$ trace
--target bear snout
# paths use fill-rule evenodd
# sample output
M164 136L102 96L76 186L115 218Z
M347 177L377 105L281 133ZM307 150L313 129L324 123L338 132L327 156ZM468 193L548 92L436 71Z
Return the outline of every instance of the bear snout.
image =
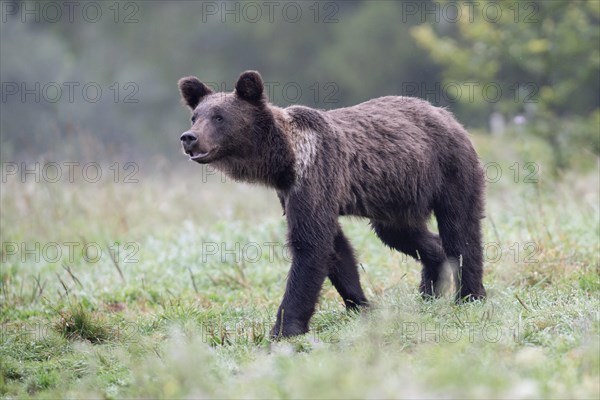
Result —
M198 139L194 134L189 131L183 133L180 137L180 141L182 142L183 147L185 151L191 150L196 143L197 143Z
M188 131L183 133L180 137L184 153L189 156L190 161L195 161L202 164L212 162L218 155L219 157L218 146L214 145L202 135L200 137L192 131Z

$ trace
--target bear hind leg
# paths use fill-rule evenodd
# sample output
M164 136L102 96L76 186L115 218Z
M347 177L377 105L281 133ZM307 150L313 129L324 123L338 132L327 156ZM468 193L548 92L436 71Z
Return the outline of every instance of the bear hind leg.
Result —
M403 227L399 228L394 226L376 222L372 222L373 229L382 242L388 246L396 250L406 254L420 261L423 266L420 287L421 294L425 297L432 297L441 295L441 273L446 257L439 236L429 231L425 225L415 228Z
M465 213L459 213L455 211L464 209L460 207L438 207L435 212L444 251L453 265L455 280L457 287L457 301L470 301L484 298L486 294L482 281L483 277L483 253L481 239L481 208L478 202Z

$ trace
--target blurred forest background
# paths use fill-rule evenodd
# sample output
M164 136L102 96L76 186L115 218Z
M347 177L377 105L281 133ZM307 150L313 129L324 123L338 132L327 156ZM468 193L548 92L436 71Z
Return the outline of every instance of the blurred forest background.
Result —
M198 1L72 2L70 6L60 2L2 1L0 72L1 82L1 161L33 161L41 159L123 160L147 161L181 159L178 136L188 125L188 112L180 103L176 82L181 76L194 75L220 89L231 91L237 75L245 69L258 69L269 84L270 101L281 106L297 103L325 109L351 105L382 95L412 95L449 108L470 131L501 135L512 132L517 139L540 138L549 144L557 169L570 167L581 153L600 155L600 1L513 1L504 2L360 1L326 2L204 2Z

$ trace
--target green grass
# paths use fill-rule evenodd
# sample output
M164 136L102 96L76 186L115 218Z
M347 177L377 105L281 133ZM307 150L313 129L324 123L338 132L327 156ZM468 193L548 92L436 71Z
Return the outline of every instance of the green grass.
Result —
M198 165L187 164L168 176L141 172L138 183L22 183L12 180L2 184L0 225L3 245L0 278L0 397L79 398L165 397L252 398L396 398L400 397L523 398L598 398L600 394L600 337L599 192L598 173L553 175L544 167L550 162L536 143L515 149L504 146L510 140L481 137L476 142L484 161L500 163L504 179L489 184L484 234L487 253L485 283L489 296L486 301L456 306L448 297L424 302L417 293L420 264L382 246L363 220L345 219L342 224L361 261L363 287L375 306L368 312L348 315L330 284L326 283L308 335L272 344L267 336L283 292L289 261L284 247L285 224L275 195L261 188L215 180L203 184ZM510 165L538 162L537 183L516 182ZM7 243L40 245L39 259L7 247ZM81 251L86 246L103 251L97 259ZM52 242L62 246L62 258L54 259ZM70 255L65 243L76 242Z

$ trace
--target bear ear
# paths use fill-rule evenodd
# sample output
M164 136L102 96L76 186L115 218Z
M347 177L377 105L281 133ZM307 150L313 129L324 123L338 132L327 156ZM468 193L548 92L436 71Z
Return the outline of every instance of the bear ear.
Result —
M241 98L248 101L255 102L259 102L264 100L264 84L261 75L256 71L244 71L239 77L235 86L235 90L237 95Z
M203 97L214 92L209 88L196 77L192 76L181 78L178 82L179 89L184 103L194 110Z

